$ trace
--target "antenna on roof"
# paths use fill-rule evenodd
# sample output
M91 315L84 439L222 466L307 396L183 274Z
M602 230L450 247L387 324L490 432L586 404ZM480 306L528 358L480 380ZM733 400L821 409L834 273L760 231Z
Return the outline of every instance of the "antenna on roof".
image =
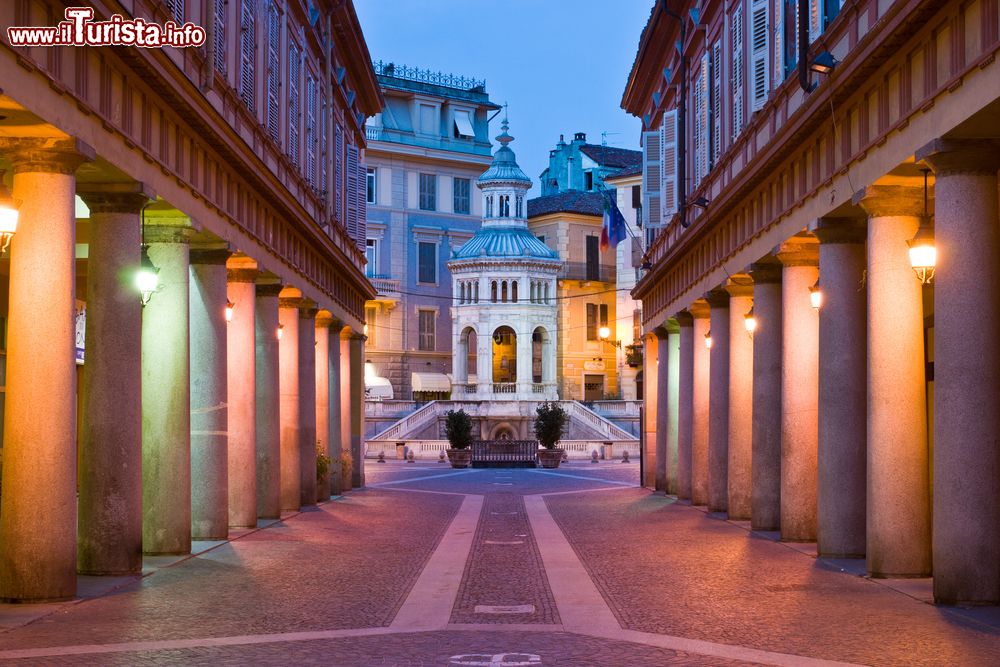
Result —
M604 131L601 133L602 141L602 146L608 146L607 137L610 136L622 134L617 132L610 132Z
M506 119L507 113L507 102L503 102L505 103L499 108L487 119L487 125L491 121L503 111Z

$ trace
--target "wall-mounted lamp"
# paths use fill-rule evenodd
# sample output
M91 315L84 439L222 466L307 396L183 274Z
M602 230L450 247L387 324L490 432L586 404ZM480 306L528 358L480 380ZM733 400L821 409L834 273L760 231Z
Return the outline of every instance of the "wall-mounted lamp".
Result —
M368 336L369 326L366 322L363 326L363 335Z
M599 327L598 336L601 341L613 346L617 348L621 348L621 340L610 340L610 328L606 326Z
M811 306L818 311L822 305L823 297L818 278L817 281L809 289Z
M279 341L282 339L284 326L281 324L279 324L277 329L276 336Z
M0 254L5 253L16 231L19 214L19 202L15 201L11 193L4 183L5 170L0 170Z
M752 336L755 331L757 327L757 321L754 312L752 307L744 316L744 323L746 331Z
M227 323L232 321L234 310L236 304L232 301L227 298L227 303L225 309L225 319Z
M713 345L713 339L712 341L711 331L709 330L704 336L704 340L706 348L711 349Z
M698 207L702 209L707 209L708 205L710 204L710 200L703 196L701 196L696 198L690 202L692 206Z
M933 220L928 211L928 188L927 179L929 170L924 168L924 212L915 237L907 242L909 247L909 256L911 265L922 284L928 284L933 280L936 264L936 249L933 226Z
M142 244L140 258L140 266L135 278L135 284L140 294L141 302L143 307L147 305L152 295L158 288L158 274L159 270L151 261L148 250L148 244Z
M816 56L810 64L810 70L819 74L825 75L829 75L840 62L828 51L822 51Z

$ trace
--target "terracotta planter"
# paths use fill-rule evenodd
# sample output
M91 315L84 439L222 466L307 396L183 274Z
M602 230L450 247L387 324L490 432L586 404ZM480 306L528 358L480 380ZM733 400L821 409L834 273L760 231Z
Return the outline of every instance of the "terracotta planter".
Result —
M542 468L558 468L564 454L564 450L560 448L554 448L552 449L539 449L537 456L539 462Z
M470 467L472 459L472 450L468 448L464 449L447 449L447 455L452 467L455 468L466 468Z

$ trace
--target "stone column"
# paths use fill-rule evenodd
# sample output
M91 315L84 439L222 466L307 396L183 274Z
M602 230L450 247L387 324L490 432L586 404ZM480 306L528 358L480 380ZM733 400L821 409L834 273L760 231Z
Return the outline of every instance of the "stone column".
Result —
M751 497L751 525L754 530L775 531L780 529L781 430L782 374L782 267L775 262L762 262L752 265L750 274L754 282L754 311L757 323L753 341L753 351Z
M341 451L352 455L351 442L351 416L352 412L351 401L352 382L351 369L351 338L353 334L350 329L345 327L341 332L340 349L340 362L341 366L340 381L340 389L341 405L340 409L341 421L340 425L341 445ZM353 475L342 475L341 480L342 491L350 491L352 487L352 481Z
M668 413L667 424L667 468L666 493L673 495L677 495L679 491L679 440L678 436L679 420L680 337L678 326L674 323L668 323L667 355L668 377L667 409Z
M753 360L753 336L746 330L745 316L753 306L753 287L748 276L742 276L738 282L734 279L725 288L730 293L729 311L730 315L728 441L728 515L731 520L749 520L751 516L752 466Z
M715 512L725 512L728 508L729 375L730 321L729 293L722 289L716 289L705 295L710 307L710 327L713 343L709 353L710 362L709 375L709 430L708 453L708 510Z
M675 317L679 325L678 426L678 484L677 489L678 499L692 500L692 451L693 429L693 391L694 341L693 317L689 311L681 311Z
M232 318L227 327L228 419L229 526L234 527L256 527L257 513L257 472L256 465L257 447L256 342L255 337L256 315L256 280L259 274L254 261L244 257L232 258L227 265L228 297L233 304Z
M315 505L317 493L316 471L317 423L316 387L316 328L315 319L317 311L313 302L305 301L299 310L300 318L298 331L299 337L299 364L298 368L299 392L299 416L300 502L301 506Z
M196 370L191 375L191 436L192 540L227 540L229 523L228 454L227 327L225 316L227 300L227 278L226 261L231 253L226 249L192 248L190 253L191 271L190 294L190 343L191 367Z
M0 516L0 600L23 602L69 599L76 595L76 369L74 357L75 325L75 234L74 201L76 168L94 153L76 140L39 140L26 145L14 140L3 140L0 150L13 160L13 197L21 202L17 231L9 249L10 275L2 488L2 512Z
M90 210L89 245L87 272L86 363L83 374L80 452L77 572L92 575L128 575L142 571L141 375L141 302L130 278L138 270L140 259L140 211L153 195L143 184L105 185L77 190Z
M668 454L669 410L668 402L669 398L669 375L670 367L669 362L668 333L667 328L659 327L654 330L656 345L656 361L653 367L656 376L655 389L655 427L656 431L655 438L656 460L655 476L655 490L662 492L667 492L667 483L669 467ZM644 377L652 379L648 372Z
M820 240L819 258L822 304L819 315L819 341L817 539L819 556L835 558L859 558L864 556L866 535L867 392L867 321L865 283L865 241L867 233L865 220L821 218L814 233Z
M343 414L341 408L342 404L341 335L343 323L335 319L329 323L328 346L328 382L329 416L326 434L328 445L328 453L331 459L330 482L330 493L334 496L341 495L343 490L343 482L341 474L341 456L343 449Z
M189 243L192 228L174 225L152 225L147 221L145 233L151 261L158 269L159 287L143 310L142 335L142 389L143 551L147 554L185 554L190 552L192 511L191 480L190 342Z
M276 519L280 517L280 466L281 446L279 356L279 342L277 334L279 325L279 294L282 288L280 284L259 281L255 287L255 377L256 399L256 512L260 519Z
M279 342L280 430L280 511L296 511L300 508L301 490L301 445L299 425L300 412L299 407L300 396L299 367L300 342L299 337L299 305L302 298L282 296L279 301L280 338ZM285 289L285 293L298 291Z
M935 601L948 604L998 604L1000 598L1000 500L1000 410L1000 304L996 297L1000 284L997 181L999 147L996 142L977 141L961 142L937 140L917 152L935 171L935 230L938 268L934 280L934 475L933 556Z
M898 186L870 186L854 196L869 215L867 257L868 312L867 539L868 572L875 577L927 576L931 573L930 544L929 458L928 454L923 313L921 287L909 263L907 243L917 232L923 207L923 188Z
M691 310L694 318L693 333L693 367L692 402L693 406L692 431L692 505L707 505L709 500L708 476L709 460L710 374L710 351L706 344L706 335L710 330L709 310L703 303L699 303Z
M809 242L804 238L795 238L781 246L777 256L782 265L782 375L781 410L781 539L785 541L810 542L816 540L816 511L818 431L818 313L811 306L810 289L818 280L818 259L815 242Z
M317 444L316 455L318 459L320 453L329 456L330 448L329 433L330 407L330 389L329 336L332 319L328 311L322 311L316 315L315 328L315 400L316 438ZM328 501L331 495L329 478L330 470L322 480L317 477L315 502Z
M364 347L365 337L361 334L352 334L350 341L350 397L351 411L349 416L350 430L350 447L353 460L352 479L352 487L357 488L363 487L365 483L364 468L364 449L363 430L364 408Z

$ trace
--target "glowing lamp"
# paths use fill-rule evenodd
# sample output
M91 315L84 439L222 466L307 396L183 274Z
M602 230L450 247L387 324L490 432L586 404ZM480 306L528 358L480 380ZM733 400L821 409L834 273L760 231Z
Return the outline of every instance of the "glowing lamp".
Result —
M819 284L818 279L815 284L809 288L810 294L810 302L813 308L817 310L822 306L823 296Z
M149 256L148 249L148 245L144 244L141 248L140 261L140 266L135 278L135 285L140 294L141 302L143 307L148 303L152 295L158 289L158 274L159 270L152 262Z
M225 309L225 319L227 323L232 321L234 311L235 307L235 303L228 299Z
M19 205L13 198L10 192L3 183L4 170L0 170L0 254L6 251L12 238L16 231L19 213L18 211Z
M713 345L713 341L712 339L711 332L710 330L704 335L705 344L706 348L711 349Z
M744 324L747 332L752 335L755 331L757 327L757 322L756 318L754 314L753 308L744 315Z
M910 264L922 284L928 284L933 280L936 263L936 249L933 230L929 222L929 218L925 216L914 238L908 241Z
M609 338L610 334L610 328L606 326L601 326L598 333L601 339L605 339Z
M276 336L279 341L282 339L283 331L284 328L282 324L279 324L277 330Z

